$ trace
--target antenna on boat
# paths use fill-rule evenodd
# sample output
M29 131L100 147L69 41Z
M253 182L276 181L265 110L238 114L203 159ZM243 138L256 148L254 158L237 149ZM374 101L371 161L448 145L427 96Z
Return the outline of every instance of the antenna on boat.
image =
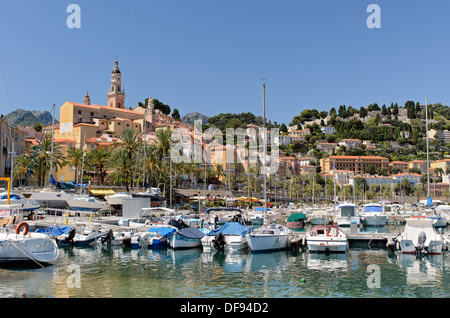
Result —
M266 180L266 154L267 150L266 143L266 128L265 121L266 123L265 108L265 83L263 83L263 148L264 146L263 153L263 168L264 166L263 173L263 179L264 185L263 183L264 195L264 206L265 218L267 215L267 201ZM263 82L266 78L262 78Z

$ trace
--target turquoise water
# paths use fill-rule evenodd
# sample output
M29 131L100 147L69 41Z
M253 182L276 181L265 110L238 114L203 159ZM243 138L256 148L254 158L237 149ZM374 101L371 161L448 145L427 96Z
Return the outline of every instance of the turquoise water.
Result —
M449 252L418 258L413 255L404 255L399 252L389 252L385 249L352 248L345 254L310 254L306 249L297 252L283 251L256 254L244 251L233 253L215 252L204 252L200 249L182 250L134 250L117 247L97 248L61 248L60 258L54 265L30 268L0 267L0 298L10 297L51 298L55 297L98 298L118 297L123 298L262 298L266 297L287 298L303 297L354 298L378 297L385 298L399 297L412 298L445 298L450 296Z

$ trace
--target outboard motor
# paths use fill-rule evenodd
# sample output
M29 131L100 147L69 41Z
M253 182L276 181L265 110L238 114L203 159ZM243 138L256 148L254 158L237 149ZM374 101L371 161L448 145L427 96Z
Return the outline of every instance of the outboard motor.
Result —
M216 234L214 239L213 242L214 247L219 251L223 251L226 244L225 239L225 237L223 233L219 233L217 234Z
M417 249L419 254L425 253L425 249L426 233L422 231L422 232L419 233L418 238L418 245Z
M74 228L72 228L69 232L68 236L62 241L64 244L68 244L72 245L73 244L73 240L76 234L76 229Z
M101 238L101 242L103 245L106 241L108 245L110 245L113 238L113 230L111 229L106 235Z

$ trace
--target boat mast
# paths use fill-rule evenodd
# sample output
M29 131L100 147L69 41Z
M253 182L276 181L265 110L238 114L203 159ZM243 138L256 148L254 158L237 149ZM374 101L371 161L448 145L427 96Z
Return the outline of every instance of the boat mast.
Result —
M52 112L52 131L51 148L51 158L50 173L49 182L51 188L51 181L53 170L53 159L54 135L54 127L55 109L55 103L53 103Z
M266 157L267 153L266 140L266 128L265 121L266 123L265 108L265 83L263 83L263 148L264 146L263 153L263 168L264 166L263 173L263 179L264 185L263 183L264 199L264 206L265 216L267 216L267 199L266 178Z
M425 104L425 109L426 115L425 113L426 121L426 144L427 162L427 193L429 199L430 197L430 183L429 164L429 147L428 128L428 109L427 96L425 96L426 103Z
M333 172L334 194L334 205L333 203L334 208L334 212L336 212L336 180L337 182L336 173L336 164L334 160Z
M81 196L82 191L83 179L84 161L85 155L85 150L86 136L86 132L84 135L84 142L82 148L82 165L81 169L80 184L80 189L79 193Z

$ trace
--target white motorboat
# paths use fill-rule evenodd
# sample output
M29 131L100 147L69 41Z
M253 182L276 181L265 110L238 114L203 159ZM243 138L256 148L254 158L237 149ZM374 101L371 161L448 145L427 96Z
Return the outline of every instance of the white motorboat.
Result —
M121 192L111 195L105 196L105 199L109 205L115 209L119 210L122 209L123 205L123 199L126 198L130 198L133 196L129 193L124 193L126 192L120 193Z
M355 221L359 226L360 224L360 218L358 215L357 211L357 207L355 204L351 203L343 203L338 206L338 213L336 217L336 222L338 226L345 227L349 227L351 222L351 221Z
M271 224L268 226L264 226L254 231L246 236L247 243L250 249L254 252L258 252L274 250L278 250L285 249L290 247L290 243L293 237L293 231L286 227L282 225L278 224Z
M202 245L201 239L206 235L199 230L195 228L191 227L187 227L181 229L177 231L168 238L170 247L174 249L185 249L190 248L201 247Z
M30 232L28 223L24 222L17 225L15 230L12 228L1 228L0 237L0 262L14 263L17 262L34 262L39 264L44 263L51 263L57 260L59 254L59 250L54 238L53 237L42 233ZM21 231L23 227L25 231Z
M330 223L330 221L328 213L326 211L316 210L309 215L308 214L309 220L309 222L313 225L325 225Z
M35 200L31 199L27 199L23 194L16 192L11 192L10 195L10 204L15 205L15 206L19 211L20 212L32 212L40 208L40 207L39 203ZM1 193L0 194L0 205L2 205L7 204L8 194L7 192L3 192Z
M94 211L92 212L98 211L105 208L107 204L106 202L100 201L97 199L93 197L76 197L78 198L68 199L67 202L72 210L81 211Z
M67 200L76 198L77 197L88 197L84 194L69 193L64 191L46 188L38 192L23 192L24 196L34 200L38 202L41 207L53 208L64 209L69 208Z
M145 232L138 232L134 234L131 238L131 247L136 248L153 249L164 248L168 246L168 238L175 233L177 229L171 226L153 226Z
M311 229L306 236L306 240L308 248L310 252L346 252L348 249L348 242L345 234L342 229L337 226L333 225L314 225Z
M132 197L149 198L151 199L151 205L152 207L161 206L164 199L164 197L160 189L158 188L149 188L145 191L143 192L131 193Z
M377 203L369 203L364 205L364 208L362 216L362 220L364 225L369 226L385 226L388 220L388 216L384 213L382 205Z
M206 251L216 250L220 251L222 250L229 251L237 251L243 249L247 246L247 242L245 237L249 231L245 226L238 222L228 222L220 227L216 229L211 231L201 239L203 250Z
M406 224L404 230L397 239L399 243L402 253L439 254L441 254L443 247L443 239L442 235L437 233L432 224L433 221L425 216L413 216L413 217L406 219Z
M69 245L82 247L91 246L95 244L98 239L105 238L110 233L104 229L99 225L95 224L90 224L88 225L82 225L80 229L72 228L69 232L58 237L59 243L61 245Z

